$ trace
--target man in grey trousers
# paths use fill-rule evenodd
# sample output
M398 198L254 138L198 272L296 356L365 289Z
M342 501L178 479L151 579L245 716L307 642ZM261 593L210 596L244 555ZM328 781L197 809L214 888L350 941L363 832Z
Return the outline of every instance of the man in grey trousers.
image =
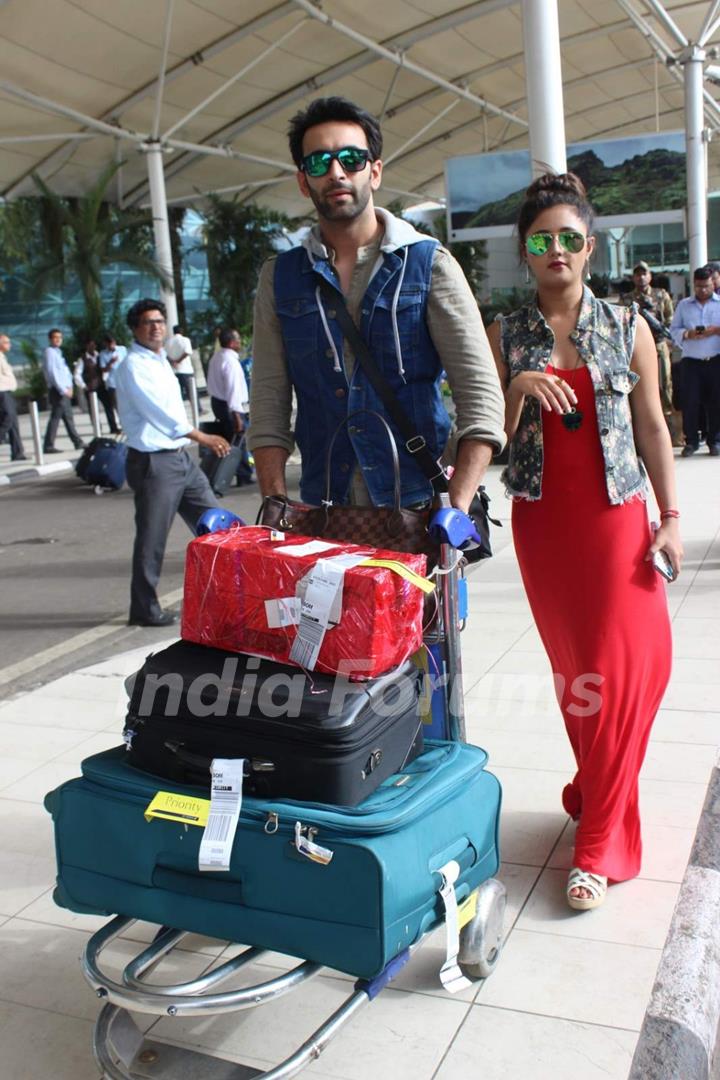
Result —
M205 476L186 451L190 440L209 448L220 457L228 455L230 447L223 437L203 433L188 424L179 384L165 355L166 309L159 300L141 299L128 310L127 321L134 338L126 359L118 368L116 376L118 411L128 444L127 481L134 493L136 532L133 555L129 625L165 627L176 621L176 614L161 609L156 590L160 575L167 539L175 515L178 511L193 533L202 512L219 505Z

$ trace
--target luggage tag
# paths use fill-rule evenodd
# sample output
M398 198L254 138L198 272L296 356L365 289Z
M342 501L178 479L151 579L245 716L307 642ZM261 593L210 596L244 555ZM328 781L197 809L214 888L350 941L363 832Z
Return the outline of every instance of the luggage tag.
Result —
M446 957L439 974L442 985L449 993L454 994L473 985L463 974L458 964L459 945L459 925L457 900L454 887L460 872L460 866L454 859L435 871L441 875L442 882L439 892L445 908L446 943Z
M311 838L314 835L316 830L303 826L298 820L295 824L295 832L294 845L297 852L314 862L324 865L328 865L332 860L334 852L315 843ZM306 830L308 835L303 835Z
M325 559L319 559L310 573L303 579L306 585L302 599L298 631L289 655L290 661L310 670L315 667L326 630L336 615L335 622L339 622L342 608L342 594L345 570L364 561L366 555L346 555Z
M244 759L213 759L211 767L211 790L210 811L200 845L198 863L198 870L203 871L225 871L229 869L231 853L242 802L242 791Z

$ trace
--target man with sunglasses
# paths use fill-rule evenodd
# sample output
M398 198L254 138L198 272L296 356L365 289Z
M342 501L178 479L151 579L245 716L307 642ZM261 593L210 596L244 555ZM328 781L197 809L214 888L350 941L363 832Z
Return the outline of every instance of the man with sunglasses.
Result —
M359 364L336 318L343 301L378 367L423 443L437 461L446 451L451 425L439 388L443 370L447 373L456 411L455 470L449 485L452 504L466 511L494 452L504 447L503 399L477 303L458 264L439 243L373 203L382 177L382 135L376 119L346 99L334 97L315 101L290 121L289 140L301 193L314 204L319 220L300 246L267 261L261 273L255 304L250 442L262 495L286 495L285 465L296 441L302 457L301 499L318 506L325 497L326 456L333 434L348 416L351 422L337 433L330 470L331 500L337 504L389 506L393 499L393 463L385 432L373 417L352 415L363 409L380 412L393 428L399 452L403 506L422 506L432 499L432 487ZM290 427L293 390L298 403L294 433Z

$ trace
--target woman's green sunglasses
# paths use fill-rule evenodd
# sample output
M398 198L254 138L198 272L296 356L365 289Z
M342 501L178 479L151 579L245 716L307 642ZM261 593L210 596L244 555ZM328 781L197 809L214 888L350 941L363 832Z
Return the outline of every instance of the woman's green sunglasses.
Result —
M321 177L327 174L333 160L337 160L344 172L359 172L363 170L370 159L370 150L349 146L336 151L317 151L304 156L302 163L302 171L314 178Z
M525 243L528 253L535 256L541 256L547 254L556 235L561 247L567 252L575 254L583 250L587 239L583 234L572 230L564 230L555 234L550 232L537 232L527 237Z

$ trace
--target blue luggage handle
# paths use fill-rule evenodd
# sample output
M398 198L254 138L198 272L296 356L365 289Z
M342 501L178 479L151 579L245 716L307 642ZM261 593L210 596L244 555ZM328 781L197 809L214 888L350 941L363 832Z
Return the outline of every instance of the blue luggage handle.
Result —
M232 525L236 523L242 528L246 524L240 517L229 511L219 507L207 509L199 518L196 527L196 535L200 536L228 529Z
M441 507L435 512L428 526L429 533L434 540L441 544L446 543L455 548L461 550L483 542L477 530L471 516L451 506Z

